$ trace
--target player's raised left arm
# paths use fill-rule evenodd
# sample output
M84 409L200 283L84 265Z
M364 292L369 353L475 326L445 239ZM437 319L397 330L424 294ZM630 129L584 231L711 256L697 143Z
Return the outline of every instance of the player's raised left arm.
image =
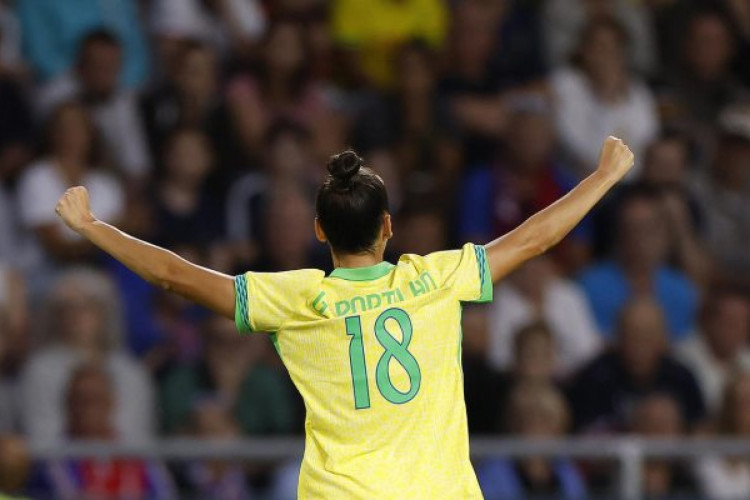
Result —
M79 186L67 190L60 200L56 208L57 213L69 227L118 260L145 280L166 290L171 291L208 308L223 316L234 319L235 303L235 295L233 277L213 271L191 263L172 252L140 240L96 219L91 212L87 189Z
M532 216L517 228L485 246L493 282L497 281L526 261L543 253L563 239L584 217L603 196L632 168L634 160L633 153L620 139L609 137L603 144L597 169L563 197L545 209Z

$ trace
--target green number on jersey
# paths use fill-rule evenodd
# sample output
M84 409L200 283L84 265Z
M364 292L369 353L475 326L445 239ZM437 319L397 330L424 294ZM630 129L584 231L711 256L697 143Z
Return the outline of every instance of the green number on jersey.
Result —
M388 401L394 404L403 404L414 398L419 390L421 382L421 373L418 363L414 357L408 350L413 331L409 315L403 309L391 308L380 314L376 320L374 328L376 338L385 350L378 361L376 369L376 382L381 395ZM352 337L349 348L350 362L356 409L370 408L370 400L361 323L359 315L345 318L347 335ZM395 387L390 377L390 362L395 359L406 372L409 378L409 388L406 392L402 392ZM390 334L387 328L387 320L394 320L403 334L400 342Z

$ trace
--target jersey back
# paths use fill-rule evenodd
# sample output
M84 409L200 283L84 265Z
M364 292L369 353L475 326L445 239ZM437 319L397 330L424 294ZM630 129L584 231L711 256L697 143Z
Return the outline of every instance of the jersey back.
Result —
M306 405L306 444L299 485L299 499L460 499L482 498L470 461L461 364L461 310L463 302L486 302L492 299L492 286L484 248L469 243L460 250L439 252L425 256L404 255L395 266L385 262L368 268L337 269L328 276L316 269L276 273L248 273L236 277L236 320L241 332L270 332L283 361Z

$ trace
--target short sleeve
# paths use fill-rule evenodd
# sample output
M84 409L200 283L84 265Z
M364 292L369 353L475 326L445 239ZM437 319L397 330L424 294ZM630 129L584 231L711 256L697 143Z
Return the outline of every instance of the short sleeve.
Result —
M425 257L427 269L434 277L437 282L438 286L452 290L460 301L465 302L484 303L491 302L493 297L493 289L490 271L484 246L468 243L459 250L436 252Z
M276 332L290 319L301 314L303 310L308 291L313 289L315 284L319 283L324 275L323 271L315 270L299 270L286 272L270 273L262 273L250 272L236 276L234 280L235 290L235 322L240 333L261 332Z

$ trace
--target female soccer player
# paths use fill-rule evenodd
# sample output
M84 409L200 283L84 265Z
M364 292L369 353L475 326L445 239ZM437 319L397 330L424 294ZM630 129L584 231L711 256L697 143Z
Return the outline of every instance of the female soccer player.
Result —
M299 499L476 499L482 496L470 463L461 363L461 303L491 301L494 284L513 269L559 242L633 165L633 153L618 139L610 137L604 143L597 170L561 199L504 236L484 246L468 243L461 249L422 256L405 254L395 266L383 260L384 250L392 232L386 190L381 178L367 168L355 153L348 151L333 157L328 166L329 176L317 194L315 228L318 239L330 246L335 269L328 277L321 270L309 269L276 273L246 273L233 278L189 263L173 253L138 240L96 219L91 212L85 187L69 188L55 210L69 226L151 283L184 296L236 321L241 332L268 332L306 405L306 447L300 476Z

